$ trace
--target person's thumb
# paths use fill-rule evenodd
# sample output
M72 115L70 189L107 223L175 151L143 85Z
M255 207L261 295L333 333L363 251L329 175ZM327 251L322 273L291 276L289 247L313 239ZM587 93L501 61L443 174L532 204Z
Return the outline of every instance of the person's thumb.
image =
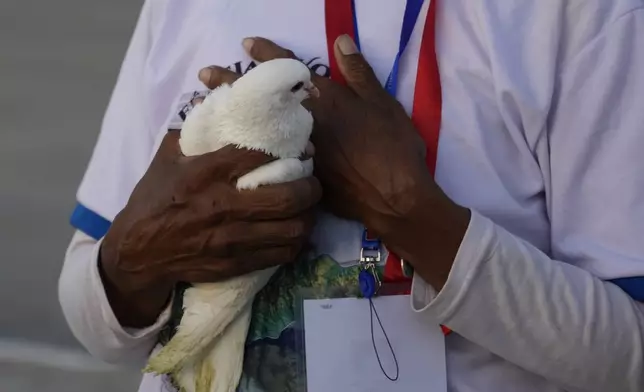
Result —
M382 94L383 89L373 70L366 60L359 51L353 39L348 35L342 35L336 39L334 46L335 56L339 69L346 81L348 86L354 90L357 94L366 99L371 99L376 95Z

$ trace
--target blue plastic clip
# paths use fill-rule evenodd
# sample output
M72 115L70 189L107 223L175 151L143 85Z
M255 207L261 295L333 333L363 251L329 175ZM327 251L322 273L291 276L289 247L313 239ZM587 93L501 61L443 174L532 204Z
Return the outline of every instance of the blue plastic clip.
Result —
M374 276L369 270L364 269L359 272L359 285L361 292L362 296L368 299L374 297L377 291L377 287L376 280Z

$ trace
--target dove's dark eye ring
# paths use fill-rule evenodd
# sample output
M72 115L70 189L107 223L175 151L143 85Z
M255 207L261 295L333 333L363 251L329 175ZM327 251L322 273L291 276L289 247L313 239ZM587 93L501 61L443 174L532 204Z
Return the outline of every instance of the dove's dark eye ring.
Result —
M295 92L301 89L304 85L304 83L300 81L291 88L291 92Z

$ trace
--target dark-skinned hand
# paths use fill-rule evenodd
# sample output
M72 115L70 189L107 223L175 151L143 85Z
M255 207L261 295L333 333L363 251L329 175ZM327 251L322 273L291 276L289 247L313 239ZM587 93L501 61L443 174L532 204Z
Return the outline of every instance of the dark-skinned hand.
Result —
M272 160L263 153L226 147L218 151L194 157L182 156L178 143L179 131L169 131L165 137L149 168L135 188L126 206L117 216L102 242L100 256L100 270L108 298L116 316L122 325L130 327L143 327L153 323L167 302L176 282L214 282L295 260L308 239L313 223L313 207L321 198L321 189L317 180L312 177L288 183L260 187L252 191L238 191L235 186L237 178Z
M413 265L415 269L427 282L440 290L446 280L456 253L469 223L470 211L453 203L434 182L426 166L424 143L404 109L380 84L372 69L348 36L342 36L335 42L335 54L339 68L347 82L345 86L312 73L314 83L320 91L320 98L305 102L316 120L312 140L316 150L315 173L324 188L324 205L338 216L362 222L385 242L388 247ZM296 58L295 53L263 38L256 37L244 40L244 46L254 60L263 62L278 58ZM240 76L222 67L212 66L201 70L199 79L211 89L223 83L231 83Z

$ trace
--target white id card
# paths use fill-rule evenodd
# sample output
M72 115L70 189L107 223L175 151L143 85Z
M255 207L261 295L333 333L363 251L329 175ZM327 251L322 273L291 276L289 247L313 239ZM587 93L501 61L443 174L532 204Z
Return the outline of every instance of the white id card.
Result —
M353 298L303 299L304 346L307 392L349 391L354 392L389 392L393 391L408 392L446 392L446 369L444 336L438 324L430 320L423 314L412 311L408 294L373 298L374 305L393 348L399 367L399 378L392 382L383 374L374 351L371 334L370 306L367 299ZM395 376L396 366L384 335L374 314L374 337L383 368L391 376Z

